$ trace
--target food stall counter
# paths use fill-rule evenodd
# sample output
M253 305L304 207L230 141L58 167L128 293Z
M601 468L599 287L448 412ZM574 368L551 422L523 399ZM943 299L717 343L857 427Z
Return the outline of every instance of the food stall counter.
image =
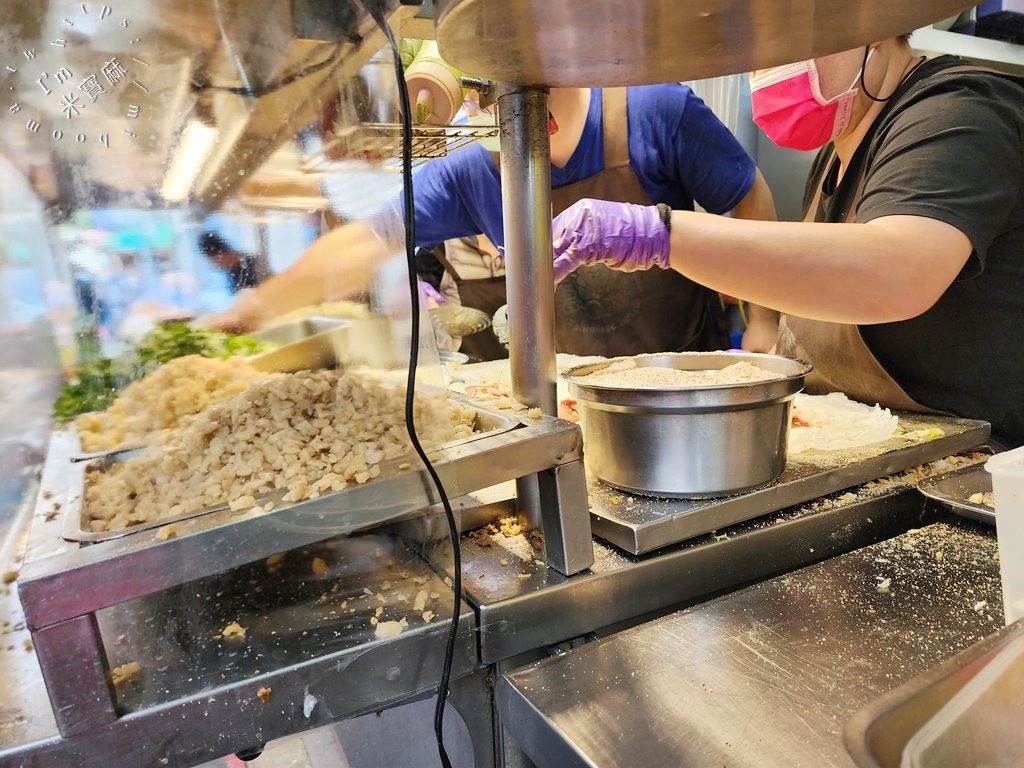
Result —
M951 521L931 524L602 639L506 675L497 681L496 700L503 724L537 766L605 768L619 765L840 766L855 765L843 744L843 727L859 709L893 688L1001 629L1003 622L1000 580L994 530L971 522Z

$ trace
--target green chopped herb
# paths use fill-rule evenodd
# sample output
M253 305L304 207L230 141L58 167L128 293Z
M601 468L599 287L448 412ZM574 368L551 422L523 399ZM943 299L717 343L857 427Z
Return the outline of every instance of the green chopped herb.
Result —
M114 402L121 390L170 360L189 355L226 359L233 356L250 356L273 349L277 345L262 341L250 335L232 335L208 329L194 328L185 322L162 322L144 337L136 349L115 359L101 358L78 368L71 379L63 384L54 405L53 417L60 423L65 423L84 413L106 409Z

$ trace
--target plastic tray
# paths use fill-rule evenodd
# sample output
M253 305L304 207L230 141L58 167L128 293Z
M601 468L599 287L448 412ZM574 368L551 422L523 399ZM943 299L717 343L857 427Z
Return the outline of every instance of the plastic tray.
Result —
M984 766L988 768L1018 768L1024 761L1024 730L1020 726L1024 718L1024 637L1018 637L1007 645L991 660L909 740L904 750L901 768L961 768L965 766Z

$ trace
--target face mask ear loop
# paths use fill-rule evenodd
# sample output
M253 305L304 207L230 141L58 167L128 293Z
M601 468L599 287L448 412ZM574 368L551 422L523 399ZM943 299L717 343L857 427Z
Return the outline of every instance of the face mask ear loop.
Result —
M872 50L870 45L865 46L865 53L859 77L859 83L861 91L871 100L875 102L886 102L891 98L892 94L890 96L883 98L879 98L872 95L867 89L866 84L864 79L865 75L866 67L868 61Z
M859 79L860 88L865 95L871 100L877 102L885 102L889 100L903 84L928 58L924 57L905 74L889 96L882 98L875 97L867 90L864 78L867 63L872 49L870 46L865 46L865 56L863 62Z

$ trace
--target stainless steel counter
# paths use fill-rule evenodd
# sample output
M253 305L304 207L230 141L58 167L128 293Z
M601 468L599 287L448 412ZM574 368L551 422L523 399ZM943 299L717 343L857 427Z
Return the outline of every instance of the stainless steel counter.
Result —
M831 452L811 451L790 456L785 470L778 480L749 492L726 497L702 499L677 499L646 497L617 490L592 479L588 486L594 534L632 553L645 553L756 517L799 504L977 446L989 438L989 423L950 417L899 412L901 434L870 446Z
M387 642L355 647L338 647L328 656L308 658L300 637L272 635L296 626L291 614L278 613L278 624L257 615L251 625L263 628L260 653L232 659L226 670L202 661L215 648L205 645L179 669L183 679L174 685L156 685L118 695L122 716L114 723L70 739L59 738L35 654L23 644L29 638L14 588L0 595L0 609L14 631L0 640L0 687L21 693L0 709L0 766L138 766L153 757L168 757L168 766L187 766L243 748L251 740L269 740L422 694L440 662L439 623ZM894 536L945 514L912 489L913 478L900 475L772 514L640 557L624 553L595 539L595 565L582 573L568 578L546 566L543 549L521 557L497 543L482 547L479 536L463 537L464 577L470 610L465 608L456 677L486 672L492 664L523 664L514 657L621 623L635 624L653 613L677 609L754 582ZM147 629L145 612L135 619L128 608L101 614L116 664L138 657L148 639L160 640L155 650L164 659L176 658L172 634ZM267 684L274 690L268 706L258 701L258 689ZM450 562L439 539L434 569ZM317 703L306 718L306 689ZM474 705L489 720L490 700ZM181 735L182 717L199 724ZM263 663L269 657L276 671L268 675Z
M813 767L854 765L841 741L844 725L858 709L899 684L1002 628L1001 593L994 531L973 522L935 523L600 640L499 678L496 690L497 706L506 729L539 768L606 768L629 765L700 765Z
M914 487L924 471L944 471L949 463L944 460L750 520L645 555L633 556L595 539L595 564L583 573L567 579L537 560L524 561L498 545L506 542L499 536L493 546L482 546L475 540L463 541L465 593L479 615L481 662L491 663L622 622L637 621L646 614L681 608L751 583L896 536L910 528L933 521L941 508L927 505ZM986 454L972 453L964 461L983 461Z

